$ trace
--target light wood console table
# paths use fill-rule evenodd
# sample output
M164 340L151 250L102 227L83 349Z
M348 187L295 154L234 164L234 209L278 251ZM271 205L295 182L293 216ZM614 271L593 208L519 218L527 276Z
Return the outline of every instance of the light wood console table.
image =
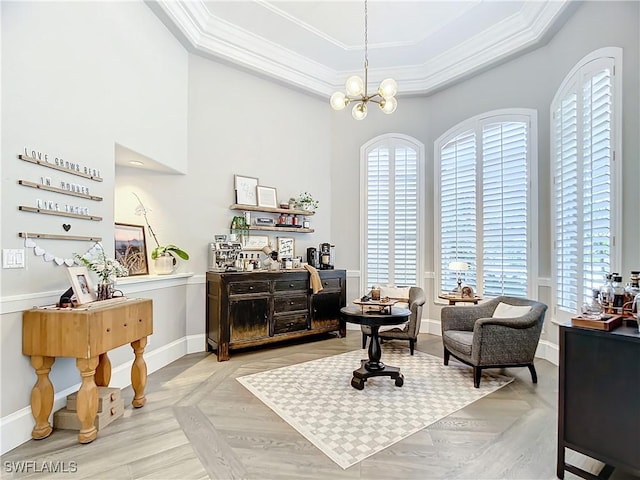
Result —
M130 343L136 356L131 371L131 381L134 392L133 407L142 407L146 401L144 393L147 376L147 369L143 354L147 341L147 336L153 333L152 299L126 299L113 303L94 302L72 309L55 309L37 308L23 312L23 354L31 356L31 363L38 377L31 394L31 407L36 423L32 431L32 439L44 439L53 431L48 419L53 408L54 388L48 376L56 357L75 357L82 383L77 396L77 413L82 426L78 436L79 443L89 443L97 437L97 430L94 424L98 406L98 386L108 386L111 375L111 366L107 353L111 349Z

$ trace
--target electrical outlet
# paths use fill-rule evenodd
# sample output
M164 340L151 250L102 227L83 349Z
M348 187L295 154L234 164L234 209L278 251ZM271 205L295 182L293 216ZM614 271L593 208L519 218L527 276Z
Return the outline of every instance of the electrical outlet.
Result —
M7 269L18 268L25 268L25 253L24 249L2 249L3 257L3 268Z

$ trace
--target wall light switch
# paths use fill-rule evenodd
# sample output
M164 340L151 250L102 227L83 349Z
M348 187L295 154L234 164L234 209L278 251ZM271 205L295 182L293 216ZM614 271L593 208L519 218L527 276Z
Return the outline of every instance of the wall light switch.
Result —
M3 263L3 268L7 269L12 268L25 268L25 253L24 249L2 249Z

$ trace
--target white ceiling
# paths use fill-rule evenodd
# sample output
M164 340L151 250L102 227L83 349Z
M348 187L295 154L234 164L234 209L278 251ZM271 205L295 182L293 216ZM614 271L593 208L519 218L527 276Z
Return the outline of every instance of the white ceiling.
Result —
M316 95L327 97L335 90L344 90L344 80L352 74L364 75L364 1L275 1L253 0L215 1L193 0L148 0L147 4L189 50L241 66ZM371 0L368 4L368 37L369 83L374 85L387 76L398 80L399 95L429 93L544 43L565 19L575 2L568 0L519 0L501 1L491 0L407 1Z

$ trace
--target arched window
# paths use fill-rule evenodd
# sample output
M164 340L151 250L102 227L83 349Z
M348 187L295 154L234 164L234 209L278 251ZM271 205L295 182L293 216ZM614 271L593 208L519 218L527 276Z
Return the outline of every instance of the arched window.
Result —
M616 151L621 151L619 130L622 50L618 48L604 48L596 51L583 58L564 79L551 104L551 149L553 185L553 229L554 257L553 278L555 313L561 320L577 314L585 298L603 283L604 275L616 268L616 262L619 257L615 240L619 236L621 177L616 162Z
M451 262L466 262L470 269L462 273L464 283L471 285L481 295L491 297L502 295L527 296L532 294L536 270L533 255L536 236L532 227L537 220L533 202L531 181L535 178L537 132L537 115L533 109L509 109L487 113L467 120L451 129L435 142L435 171L436 237L435 241L436 285L443 293L455 289L458 272L448 270Z
M424 181L423 177L424 147L420 142L408 136L397 134L388 134L373 139L361 148L361 188L363 193L361 207L361 236L363 243L361 258L361 272L363 285L367 286L392 284L399 285L421 285L422 279L424 224Z

